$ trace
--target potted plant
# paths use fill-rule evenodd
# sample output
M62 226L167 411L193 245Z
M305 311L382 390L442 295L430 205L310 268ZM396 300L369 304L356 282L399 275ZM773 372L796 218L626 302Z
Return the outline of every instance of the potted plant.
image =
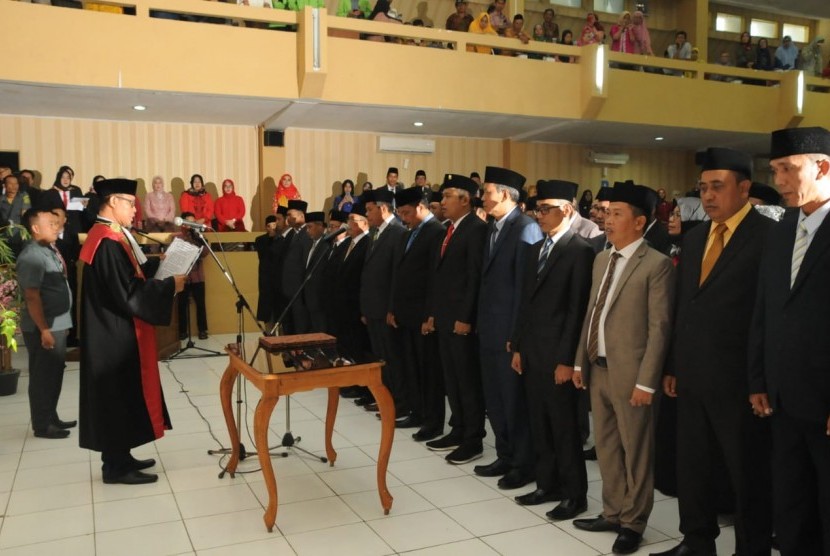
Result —
M0 229L0 396L7 395L12 395L16 393L20 370L12 368L11 359L11 352L17 350L17 342L15 337L19 324L20 317L19 310L22 300L22 296L18 285L15 268L15 253L12 248L10 239L14 238L16 244L29 236L22 226L12 224Z

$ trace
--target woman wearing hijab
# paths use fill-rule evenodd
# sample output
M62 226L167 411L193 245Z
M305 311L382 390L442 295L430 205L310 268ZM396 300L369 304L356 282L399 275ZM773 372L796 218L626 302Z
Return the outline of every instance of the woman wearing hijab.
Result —
M468 32L475 34L498 36L496 29L491 25L489 11L481 13L470 25ZM467 51L485 54L492 54L493 52L491 47L480 45L467 45Z
M611 27L610 33L612 40L611 50L616 52L631 53L634 51L634 37L633 26L631 22L631 14L627 11L623 11L620 15L617 23Z
M230 179L225 179L222 184L222 196L216 202L214 208L215 216L218 224L217 229L219 232L240 231L246 231L243 219L246 211L244 199L236 194L234 182Z
M299 200L301 197L298 189L294 183L291 175L287 173L282 175L276 189L272 207L272 211L275 215L279 207L280 206L288 207L288 200Z
M633 53L651 56L654 55L651 44L650 35L645 20L643 12L639 11L635 11L632 16L633 46Z
M203 177L198 174L194 174L190 179L190 189L183 192L180 198L180 209L182 213L188 212L193 213L197 223L204 224L210 226L214 217L214 202L210 194L205 190Z
M821 46L825 41L824 37L818 35L806 46L801 50L802 64L802 68L806 76L814 76L821 77L824 65L822 59Z
M171 232L175 230L173 221L176 215L176 205L172 193L164 190L164 179L160 176L154 176L152 180L152 190L145 197L144 205L145 223L145 228L147 232Z
M755 67L755 51L752 45L752 38L749 32L746 31L741 34L739 42L734 53L735 67L746 68L751 69Z

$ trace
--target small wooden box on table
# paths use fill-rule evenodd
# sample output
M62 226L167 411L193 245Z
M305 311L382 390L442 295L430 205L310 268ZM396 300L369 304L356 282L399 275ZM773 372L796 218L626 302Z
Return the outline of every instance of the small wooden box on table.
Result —
M237 376L241 374L262 393L254 415L254 435L259 461L264 477L269 496L269 503L264 515L264 521L268 532L272 531L276 520L278 499L275 476L268 447L268 429L270 418L280 396L322 388L328 388L328 402L325 426L325 448L329 464L333 466L337 456L331 442L338 405L340 388L354 385L367 386L374 396L381 416L382 431L377 466L377 478L379 495L385 515L389 513L393 499L387 488L386 475L395 427L395 409L390 393L381 381L381 362L301 371L273 372L279 366L274 358L281 358L283 352L302 349L306 347L332 344L334 338L324 334L308 334L302 335L259 338L259 348L265 352L268 359L268 372L257 370L241 358L237 344L228 345L226 351L231 358L220 382L220 398L233 450L226 469L233 477L238 465L240 454L240 441L232 408L232 392Z

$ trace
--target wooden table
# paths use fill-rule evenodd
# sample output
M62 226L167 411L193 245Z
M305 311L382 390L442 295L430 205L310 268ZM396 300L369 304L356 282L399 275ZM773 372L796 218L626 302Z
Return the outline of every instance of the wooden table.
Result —
M328 388L328 402L325 426L325 448L329 463L333 466L337 456L331 441L339 400L340 387L359 385L368 387L374 396L381 416L382 430L377 469L378 490L384 513L388 515L392 505L393 498L387 488L386 475L395 428L395 409L391 395L381 380L381 362L298 372L274 373L263 373L252 367L239 356L235 346L228 346L226 350L231 358L220 382L220 398L230 438L232 453L226 469L233 478L238 465L240 441L232 408L232 392L237 376L241 374L262 393L261 398L255 411L254 422L254 439L260 464L269 496L269 502L263 518L267 529L271 533L276 520L278 498L275 476L268 447L268 430L270 418L280 396L322 388Z

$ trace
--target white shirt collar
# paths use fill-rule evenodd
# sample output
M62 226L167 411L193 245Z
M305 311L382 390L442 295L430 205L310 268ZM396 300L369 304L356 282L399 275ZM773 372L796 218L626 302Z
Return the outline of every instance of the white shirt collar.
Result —
M628 245L621 250L619 250L615 247L612 246L611 253L620 253L621 256L626 259L630 259L640 246L645 240L642 237Z
M808 236L813 236L824 221L828 214L830 214L830 201L827 201L811 214L808 217L801 209L799 212L799 218L798 220L799 224L803 223L807 231Z

